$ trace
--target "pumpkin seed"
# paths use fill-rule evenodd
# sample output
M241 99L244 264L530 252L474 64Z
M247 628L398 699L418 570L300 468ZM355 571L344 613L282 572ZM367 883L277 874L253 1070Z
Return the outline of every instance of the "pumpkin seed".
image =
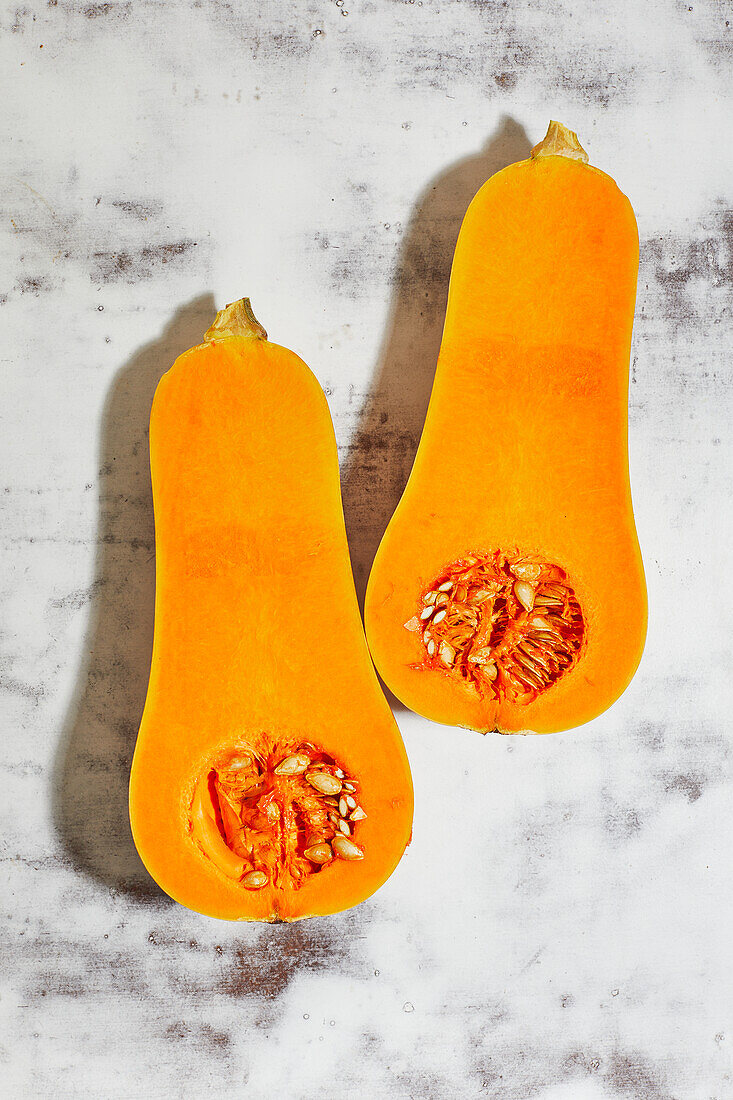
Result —
M364 852L352 841L341 835L337 835L333 838L332 845L333 849L337 856L345 860L352 861L364 859Z
M347 816L349 808L346 798L342 796L338 804L339 814L343 817Z
M319 771L311 771L306 773L306 779L314 789L325 795L329 795L338 794L342 788L342 781L327 772Z
M367 816L363 809L359 806L356 806L350 816L350 820L355 822L366 819Z
M344 836L350 836L351 832L350 827L347 821L341 818L338 823L338 827L341 832Z
M433 624L436 625L443 620L446 616L447 612L445 609L440 609L435 615L433 620Z
M304 754L299 753L285 758L274 770L276 775L283 776L290 776L300 774L306 771L310 763L309 757Z
M252 758L248 756L246 757L236 757L229 761L226 768L230 771L238 771L251 766L252 764Z
M538 579L543 568L537 563L523 562L519 562L510 567L510 572L516 577L525 581L534 581Z
M522 580L518 580L514 585L514 593L517 599L528 613L532 610L534 602L534 591L530 584Z
M426 606L422 611L420 615L420 619L424 621L430 618L434 611L434 606Z
M447 592L451 590L453 586L453 582L449 580L438 586L437 591L442 593Z
M323 842L312 845L305 849L304 854L307 859L312 862L318 864L324 864L328 862L334 857L330 847L327 843Z
M259 870L253 870L244 876L242 880L242 885L246 888L252 890L260 889L268 883L268 876L263 872Z

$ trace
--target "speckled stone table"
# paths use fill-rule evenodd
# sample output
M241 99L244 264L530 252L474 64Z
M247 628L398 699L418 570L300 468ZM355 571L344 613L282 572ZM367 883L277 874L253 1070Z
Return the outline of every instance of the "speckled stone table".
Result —
M0 677L3 725L0 1092L9 1098L377 1097L518 1100L729 1100L733 1096L731 906L731 404L733 9L726 0L564 0L293 0L270 6L247 0L28 0L3 6L2 275ZM132 844L125 810L128 770L144 697L151 644L154 554L146 423L155 382L179 352L198 341L218 305L247 293L273 339L299 352L327 391L341 451L344 499L358 589L363 591L372 555L411 466L434 369L453 247L465 206L483 181L543 137L549 116L569 124L632 200L641 228L641 267L630 393L631 476L652 607L646 655L631 688L609 712L586 728L557 737L509 739L441 728L397 708L417 786L414 840L396 874L375 897L350 913L291 926L236 926L200 917L170 902L146 875Z

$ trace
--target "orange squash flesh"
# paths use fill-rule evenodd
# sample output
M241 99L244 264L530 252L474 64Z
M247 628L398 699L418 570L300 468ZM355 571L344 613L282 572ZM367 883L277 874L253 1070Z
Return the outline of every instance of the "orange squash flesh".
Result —
M531 158L497 173L478 193L466 214L455 252L442 344L428 414L409 482L378 550L365 599L367 636L377 668L390 689L410 708L438 722L487 731L546 733L568 729L598 716L625 690L640 660L646 631L646 589L631 505L627 451L628 368L638 265L638 234L631 206L612 179L589 164L574 134L554 122ZM439 615L426 607L445 578L446 590L467 558L487 562L497 551L509 557L498 599L508 595L512 620L530 632L532 614L553 608L544 583L531 582L532 595L548 605L527 612L512 594L511 562L536 574L548 563L563 580L557 598L559 633L576 633L575 648L558 676L553 661L548 630L513 651L523 665L551 682L542 684L530 673L520 687L502 673L501 631L485 636L486 676L475 678L463 652L428 655L422 630ZM571 627L570 602L580 607ZM440 627L432 641L441 646Z
M343 910L368 898L393 872L410 838L413 801L410 773L401 738L371 665L357 606L344 528L335 440L326 401L314 376L294 353L271 343L241 303L221 313L204 343L182 355L158 385L151 416L150 445L156 531L156 597L154 646L148 694L132 767L129 811L135 843L149 872L169 895L194 911L229 920L291 920ZM362 856L353 860L333 858L324 867L306 860L298 799L331 829L324 811L340 814L302 775L278 777L274 768L305 743L317 769L353 777L352 789L366 817L344 825ZM240 827L235 811L216 800L225 777L236 784L246 772L225 771L242 766L241 749L250 772L260 772L248 812L257 846L249 861L227 841ZM263 888L246 889L242 877L254 870L268 878ZM293 841L287 855L286 832Z

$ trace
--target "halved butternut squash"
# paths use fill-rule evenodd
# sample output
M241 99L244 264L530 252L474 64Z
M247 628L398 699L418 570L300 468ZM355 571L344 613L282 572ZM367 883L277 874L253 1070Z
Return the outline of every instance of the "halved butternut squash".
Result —
M443 337L430 405L410 479L376 555L365 601L367 635L377 668L390 689L412 709L437 721L480 730L554 732L585 723L605 710L627 686L640 660L646 631L646 591L631 502L627 450L628 369L638 265L638 235L632 207L611 178L589 164L575 134L555 122L528 160L510 166L487 181L469 207L456 246Z
M291 920L343 910L368 898L394 870L410 838L413 800L410 772L400 735L374 673L360 621L345 535L335 440L326 400L314 376L294 353L269 342L245 299L221 312L200 345L183 354L158 384L151 415L150 444L156 532L156 599L154 644L148 693L131 772L130 814L135 844L149 872L172 898L201 913L232 920Z

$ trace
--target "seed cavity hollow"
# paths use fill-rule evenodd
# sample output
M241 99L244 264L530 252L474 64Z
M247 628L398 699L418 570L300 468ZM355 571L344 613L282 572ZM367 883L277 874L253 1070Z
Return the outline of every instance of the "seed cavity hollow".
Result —
M422 638L425 656L421 667L438 670L457 678L490 697L528 704L553 685L578 661L587 629L580 603L564 570L553 562L497 551L487 554L472 554L449 565L418 597L418 614L430 623L417 621L417 632Z
M257 891L266 887L299 889L312 875L320 873L336 860L352 861L364 858L364 849L352 835L356 824L367 817L360 805L360 782L336 759L311 742L262 734L254 737L253 744L236 743L219 752L197 782L191 808L190 831L200 850L228 875L237 879L244 890Z

